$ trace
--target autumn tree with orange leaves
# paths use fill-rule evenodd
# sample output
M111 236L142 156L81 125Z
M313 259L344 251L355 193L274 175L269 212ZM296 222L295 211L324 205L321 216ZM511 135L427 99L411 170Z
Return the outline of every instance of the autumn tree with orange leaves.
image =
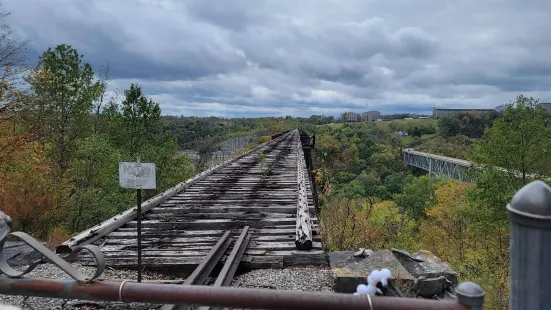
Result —
M49 173L49 169L44 151L36 141L36 137L23 126L20 119L21 100L22 94L5 79L0 81L0 129L0 209L12 217L14 221L14 228L36 234L38 236L44 236L44 229L37 230L47 219L47 211L52 201L52 197L49 192L46 177Z

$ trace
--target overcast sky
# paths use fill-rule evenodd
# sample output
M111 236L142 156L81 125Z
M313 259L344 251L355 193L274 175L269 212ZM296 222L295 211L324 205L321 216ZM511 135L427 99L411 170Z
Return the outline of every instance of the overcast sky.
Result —
M8 21L17 35L31 39L34 46L33 61L46 49L64 43L72 45L97 69L108 60L112 68L110 90L127 88L131 82L139 83L147 94L161 105L163 114L230 117L274 115L308 116L314 114L337 115L345 111L379 110L383 113L405 112L430 113L432 107L463 108L491 108L510 101L520 94L530 95L551 103L551 0L543 0L215 0L4 0L4 8L12 13Z

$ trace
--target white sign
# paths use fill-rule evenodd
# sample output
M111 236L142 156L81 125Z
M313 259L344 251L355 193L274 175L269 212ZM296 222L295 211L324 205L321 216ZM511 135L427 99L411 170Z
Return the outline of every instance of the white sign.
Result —
M120 186L124 188L143 189L156 189L156 167L154 163L144 163L124 162L120 162L119 167L119 180Z

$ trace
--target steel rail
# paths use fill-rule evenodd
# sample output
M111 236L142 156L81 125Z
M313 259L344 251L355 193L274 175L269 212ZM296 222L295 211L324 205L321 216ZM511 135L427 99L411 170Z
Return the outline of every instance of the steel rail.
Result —
M246 226L243 230L238 239L234 244L232 251L228 257L218 277L213 286L229 286L238 267L249 243L251 237L249 233L249 226Z
M232 240L229 238L232 231L228 230L224 234L210 251L205 258L193 272L185 281L182 285L203 285L206 280L226 251L231 243ZM188 305L178 304L166 304L162 306L161 310L168 310L185 309Z
M249 233L249 226L246 226L243 230L238 239L235 243L231 252L213 286L218 287L226 286L230 286L233 278L238 267L240 263L244 253L249 243L251 237ZM203 306L197 309L202 310L217 309L216 307Z
M338 309L345 310L400 310L404 309L415 310L469 310L466 306L449 301L407 298L371 296L369 300L367 295L355 296L351 294L276 290L266 289L250 289L196 285L158 284L141 283L124 281L117 281L85 283L69 280L0 278L0 294L29 296L68 299L133 302L157 304L162 303L185 304L203 306L237 308L243 309L304 310L333 310Z

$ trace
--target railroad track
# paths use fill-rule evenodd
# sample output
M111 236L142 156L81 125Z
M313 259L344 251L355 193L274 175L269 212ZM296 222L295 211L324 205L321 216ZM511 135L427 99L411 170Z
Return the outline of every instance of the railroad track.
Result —
M231 230L227 230L222 236L199 265L189 277L187 277L183 285L205 285L208 277L213 271L217 264L229 247L231 243L231 237L230 239ZM233 247L215 281L212 285L218 287L227 286L232 286L232 280L242 259L251 237L248 225L242 231L238 238L233 245ZM161 307L161 310L177 310L192 309L193 307L186 305L182 305L166 304ZM212 307L199 307L198 310L210 310Z
M178 272L185 274L196 271L213 253L223 239L234 240L245 243L242 250L235 252L233 246L223 244L216 257L214 265L231 264L230 271L238 265L247 269L268 268L280 268L293 265L326 265L326 259L317 230L317 222L310 183L304 162L298 129L286 133L247 153L201 174L145 202L142 208L142 266L148 270ZM134 207L72 238L56 249L58 253L66 253L76 246L93 243L100 246L106 257L107 265L116 268L137 266L136 218ZM85 264L92 261L89 256L81 255L77 258ZM237 262L231 261L240 255Z

